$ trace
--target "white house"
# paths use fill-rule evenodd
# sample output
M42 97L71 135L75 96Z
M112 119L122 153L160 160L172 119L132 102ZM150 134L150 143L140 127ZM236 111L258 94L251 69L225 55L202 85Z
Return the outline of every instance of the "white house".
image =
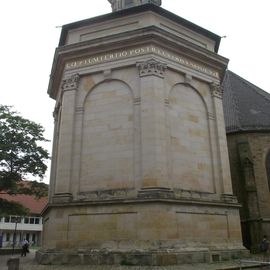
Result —
M40 245L42 229L42 220L41 213L43 209L46 205L48 201L47 197L39 198L38 200L35 196L19 194L21 195L10 195L6 193L0 193L0 198L5 199L9 201L14 201L22 204L26 208L30 210L29 216L23 216L25 217L17 216L12 216L0 217L0 247L6 247L13 246L13 242L18 247L23 239L27 239L31 245Z

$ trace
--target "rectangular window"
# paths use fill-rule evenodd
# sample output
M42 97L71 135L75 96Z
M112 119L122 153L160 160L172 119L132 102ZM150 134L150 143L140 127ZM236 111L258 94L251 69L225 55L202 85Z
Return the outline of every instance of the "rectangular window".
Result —
M35 218L35 224L40 224L40 219L39 218Z
M9 215L8 217L7 215L5 218L5 223L9 223L10 219Z
M9 222L13 223L17 223L15 222L20 223L21 222L21 218L20 217L12 216L11 219L12 220Z
M16 217L12 216L11 215L10 221L11 223L15 223L16 221Z
M29 224L29 218L27 217L24 218L24 223L27 224Z
M30 218L30 224L34 224L34 218Z
M7 233L6 236L6 240L7 242L10 241L10 233Z

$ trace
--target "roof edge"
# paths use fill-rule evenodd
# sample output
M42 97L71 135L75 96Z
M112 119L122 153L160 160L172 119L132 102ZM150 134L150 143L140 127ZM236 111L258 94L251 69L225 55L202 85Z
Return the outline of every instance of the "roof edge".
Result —
M217 54L220 45L221 37L208 30L197 25L171 12L167 10L153 4L143 4L145 5L136 6L131 8L125 9L110 13L91 18L75 22L68 24L62 26L62 30L58 46L64 46L68 32L68 31L88 25L94 23L102 22L106 20L120 18L118 17L128 16L136 13L148 11L152 11L157 13L168 18L177 23L181 24L186 27L215 41L215 51Z

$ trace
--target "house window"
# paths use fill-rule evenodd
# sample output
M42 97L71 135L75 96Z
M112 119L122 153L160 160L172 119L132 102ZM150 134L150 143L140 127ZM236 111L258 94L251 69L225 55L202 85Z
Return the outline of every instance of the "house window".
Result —
M266 169L268 184L268 188L270 192L270 151L269 151L266 157Z
M10 217L8 216L6 216L4 220L5 223L9 223L10 221Z
M6 240L7 242L10 241L10 233L7 233L6 236Z
M20 217L12 216L10 222L13 223L21 223L21 218Z

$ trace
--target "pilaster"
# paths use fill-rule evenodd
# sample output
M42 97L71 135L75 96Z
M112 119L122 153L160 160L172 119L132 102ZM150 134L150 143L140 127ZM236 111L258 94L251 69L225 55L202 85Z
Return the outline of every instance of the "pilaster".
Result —
M141 155L142 179L141 188L147 188L168 187L168 174L166 150L166 133L165 110L164 97L165 99L164 82L164 78L166 67L166 65L153 59L148 60L148 61L137 63L140 78L141 104Z
M56 173L56 177L55 196L61 197L61 201L65 200L71 196L70 191L70 185L72 170L72 159L74 128L75 108L76 94L78 87L80 78L78 74L75 74L64 80L63 79L61 88L62 92L62 106L59 137L58 148L57 166Z
M50 176L49 195L49 202L52 203L52 199L55 192L56 178L57 157L58 144L59 138L59 124L61 116L60 110L60 104L58 103L55 107L55 109L53 113L54 121L53 144L52 147L51 166L50 171Z
M230 169L228 153L227 142L225 130L224 116L222 102L223 93L222 89L219 84L213 83L210 86L212 96L214 111L216 122L216 134L218 150L218 154L220 173L219 178L220 176L220 190L222 199L226 201L233 201L236 199L232 195L232 187Z

